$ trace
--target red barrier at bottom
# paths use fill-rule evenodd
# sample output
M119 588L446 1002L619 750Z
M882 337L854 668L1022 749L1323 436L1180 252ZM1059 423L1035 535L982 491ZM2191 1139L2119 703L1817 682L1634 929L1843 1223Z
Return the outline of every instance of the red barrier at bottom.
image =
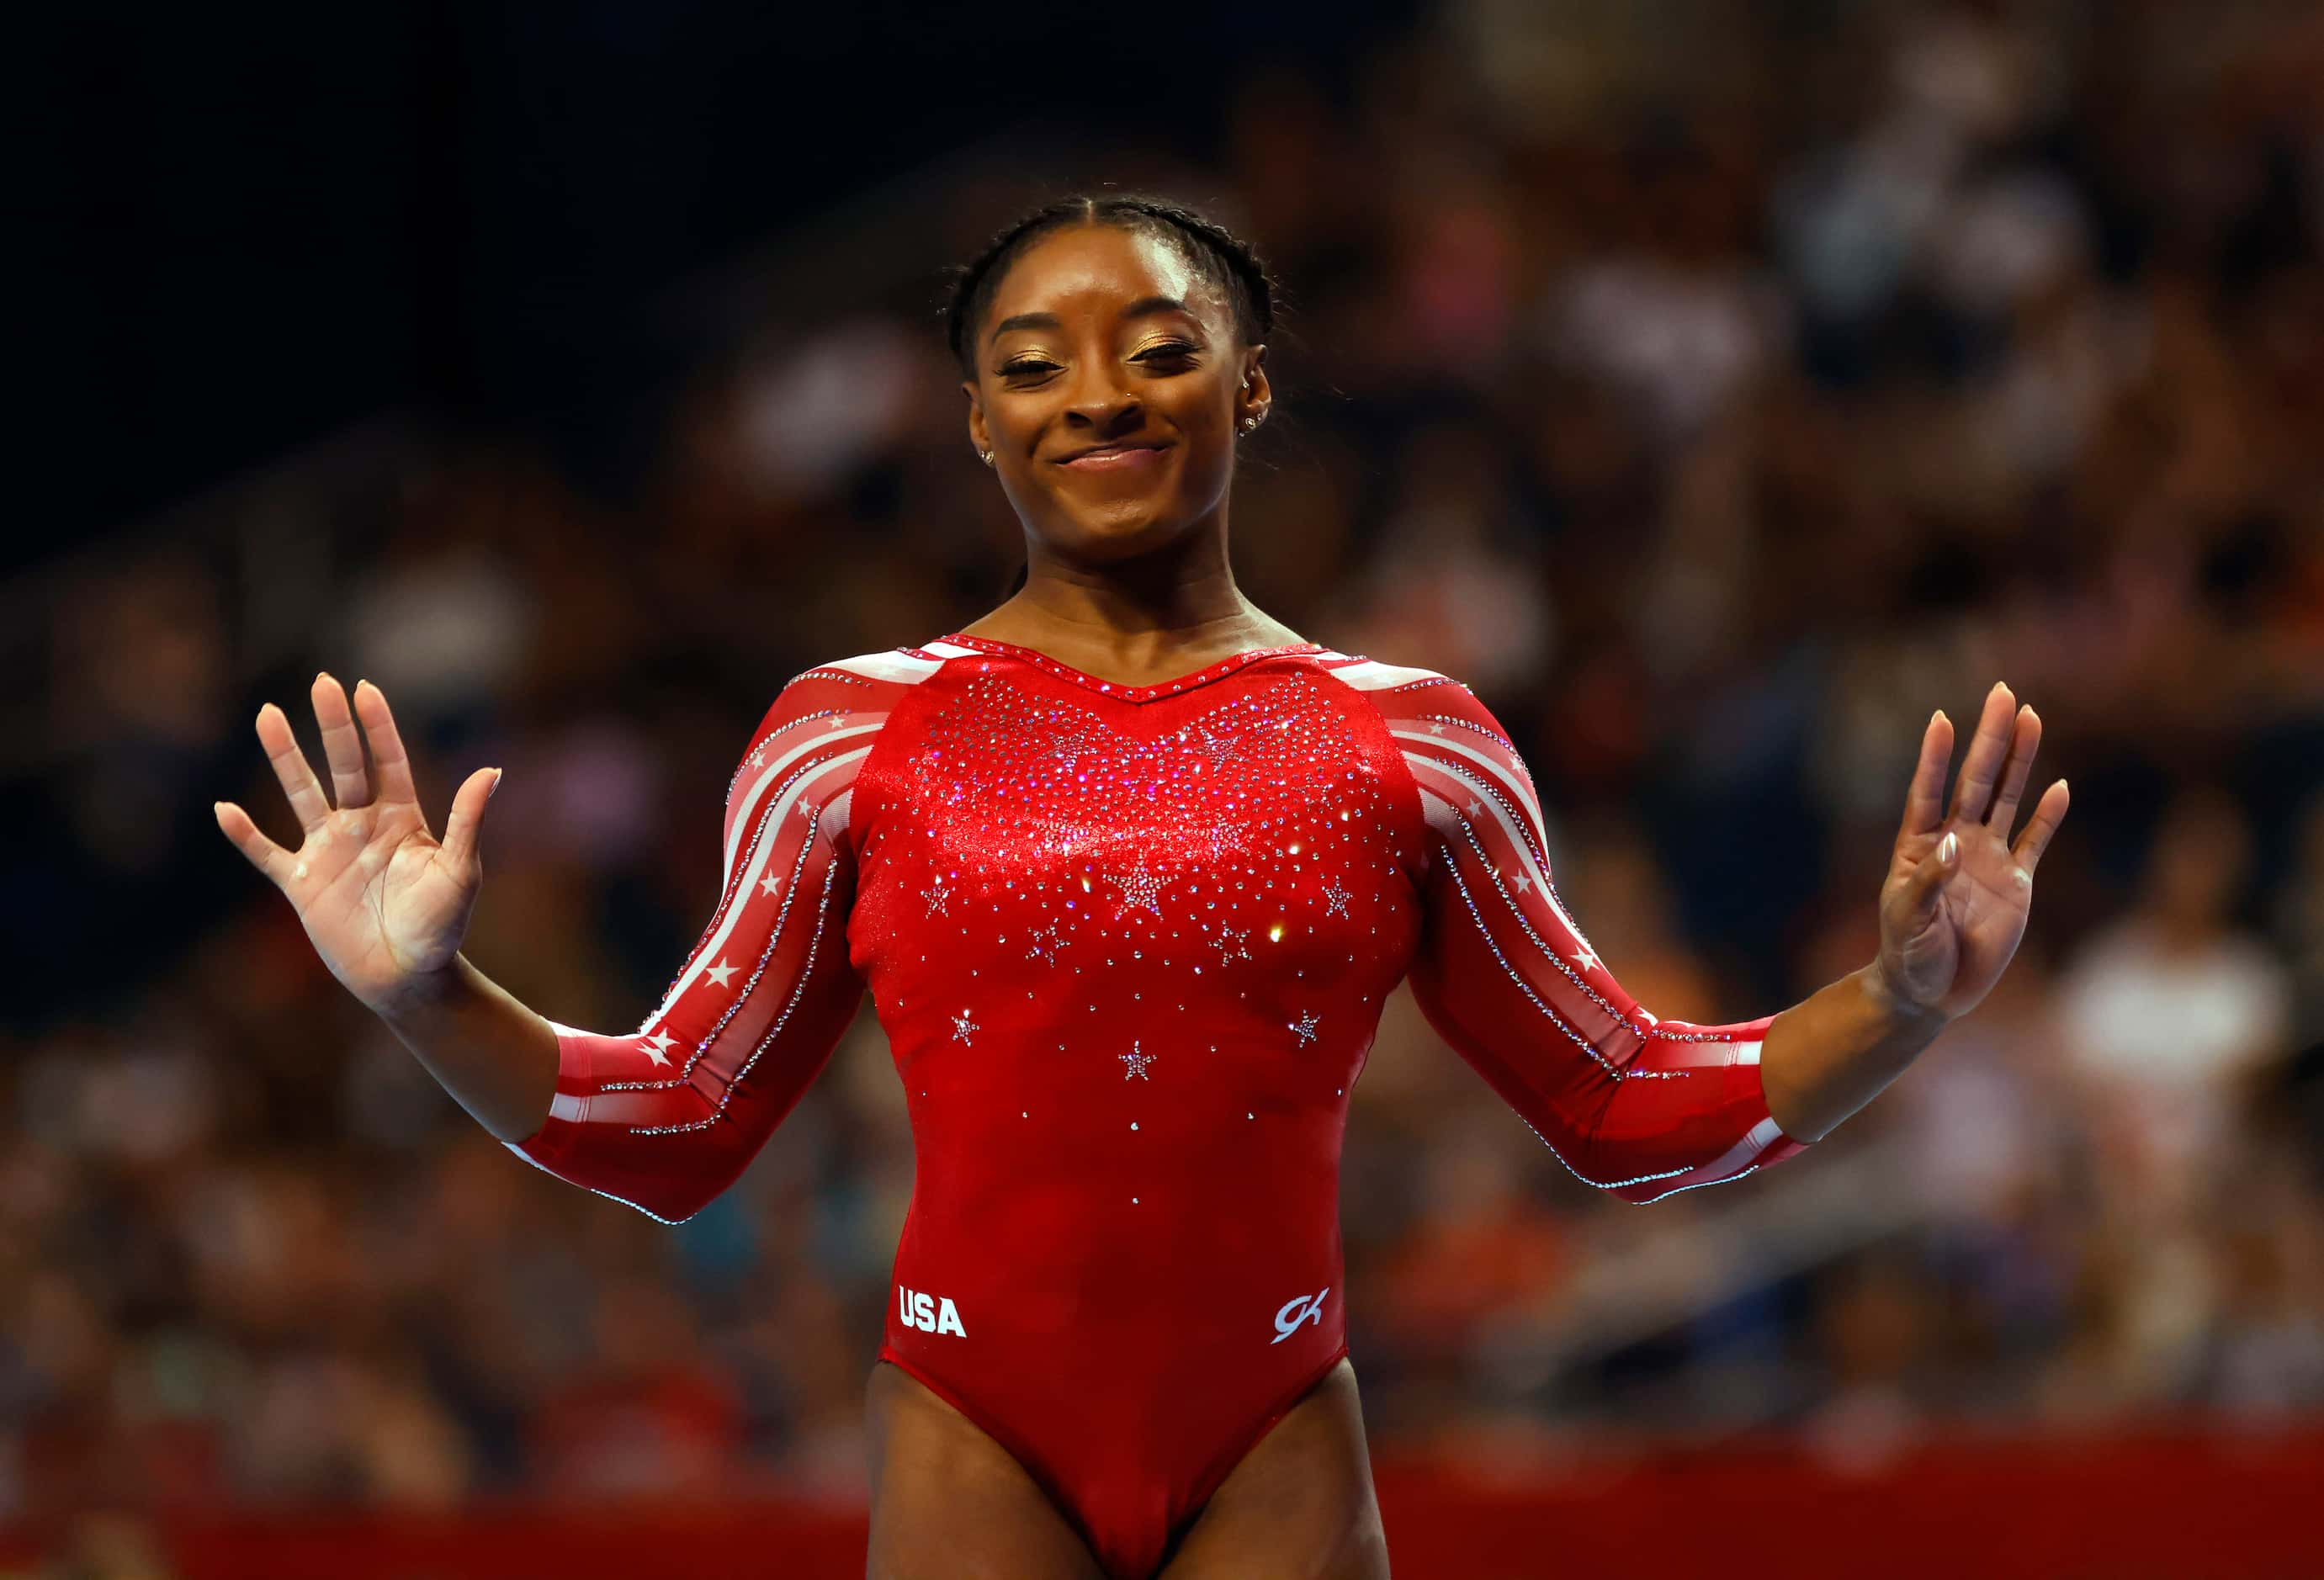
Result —
M1652 1580L1666 1575L1740 1580L1842 1576L1904 1580L2036 1575L2047 1580L2317 1580L2324 1575L2324 1429L2259 1436L2164 1434L2077 1439L1950 1439L1916 1447L1868 1474L1846 1474L1789 1447L1656 1454L1619 1462L1585 1457L1551 1475L1476 1464L1384 1457L1375 1474L1398 1580ZM532 1504L477 1510L449 1520L364 1512L310 1515L161 1516L152 1529L179 1580L617 1580L674 1575L695 1580L856 1580L864 1574L865 1521L862 1509L772 1500L704 1507L632 1502L587 1509ZM0 1535L0 1576L30 1572L38 1554L60 1557L78 1540Z

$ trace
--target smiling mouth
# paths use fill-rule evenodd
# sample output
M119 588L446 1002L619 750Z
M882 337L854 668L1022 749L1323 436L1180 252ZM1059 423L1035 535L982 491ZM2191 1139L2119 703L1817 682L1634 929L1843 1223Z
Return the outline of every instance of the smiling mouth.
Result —
M1058 463L1062 466L1092 470L1149 464L1169 446L1157 444L1104 446L1081 452Z

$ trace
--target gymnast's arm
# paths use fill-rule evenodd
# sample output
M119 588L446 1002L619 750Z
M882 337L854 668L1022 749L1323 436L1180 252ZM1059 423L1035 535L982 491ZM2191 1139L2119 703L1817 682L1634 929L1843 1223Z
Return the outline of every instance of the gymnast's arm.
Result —
M709 924L662 1004L634 1034L600 1035L548 1021L500 988L457 951L481 883L479 822L499 772L480 768L456 792L441 843L428 830L386 701L375 686L358 684L352 703L332 676L318 675L312 692L338 805L326 798L280 709L262 709L257 730L305 833L295 852L276 845L234 804L217 805L220 829L291 901L325 964L359 1000L380 1015L451 1095L490 1133L539 1167L672 1223L691 1216L731 1183L824 1066L860 1002L863 985L848 962L844 927L853 896L852 854L845 839L853 772L878 722L851 712L831 671L809 671L788 684L763 720L728 792L722 897ZM362 750L367 736L375 767L376 794Z
M1681 1190L1737 1179L1801 1153L1812 1139L1787 1134L1769 1112L1759 1056L1775 1016L1712 1025L1661 1018L1636 1003L1594 951L1553 887L1538 800L1531 777L1498 721L1463 685L1441 677L1378 697L1418 785L1430 835L1422 937L1407 978L1425 1016L1581 1180L1640 1206Z
M532 1110L539 1123L510 1149L550 1173L673 1224L694 1215L733 1183L820 1073L861 1004L865 984L850 961L845 928L854 893L853 857L846 837L854 773L873 725L814 705L832 690L813 670L785 689L757 732L731 784L724 823L724 871L719 905L661 1003L635 1032L609 1035L544 1021L556 1043L555 1086Z
M1875 960L1777 1015L1713 1026L1661 1019L1637 1004L1608 972L1554 891L1534 784L1499 723L1464 687L1422 671L1424 679L1389 690L1384 709L1418 785L1432 839L1423 941L1409 976L1426 1016L1584 1180L1642 1205L1678 1190L1733 1180L1794 1155L1862 1108L1905 1070L1950 1022L1976 1007L2014 956L2027 923L2034 869L2070 805L2065 781L2052 784L2013 842L2011 833L2042 731L2039 716L2000 684L1988 694L1948 809L1943 794L1955 732L1941 710L1927 725L1880 903L1881 950Z

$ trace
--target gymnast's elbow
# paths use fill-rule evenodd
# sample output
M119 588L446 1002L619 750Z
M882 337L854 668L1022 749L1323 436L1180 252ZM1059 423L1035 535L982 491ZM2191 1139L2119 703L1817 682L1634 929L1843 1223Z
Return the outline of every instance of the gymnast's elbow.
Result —
M757 1148L746 1144L732 1123L715 1119L699 1131L608 1136L577 1135L568 1149L543 1152L533 1147L511 1144L510 1149L546 1172L595 1194L622 1204L666 1226L679 1226L699 1214L737 1181Z
M692 1219L726 1192L740 1171L739 1168L712 1183L678 1174L642 1177L623 1181L621 1190L590 1189L628 1206L667 1226L677 1226Z

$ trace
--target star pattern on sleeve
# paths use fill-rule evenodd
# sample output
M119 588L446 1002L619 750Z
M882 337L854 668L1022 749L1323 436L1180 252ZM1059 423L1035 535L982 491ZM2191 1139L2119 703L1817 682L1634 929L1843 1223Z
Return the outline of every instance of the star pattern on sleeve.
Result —
M658 1067L666 1067L669 1062L666 1051L676 1042L665 1031L642 1040L644 1049L650 1060Z
M706 969L705 974L722 988L728 986L729 978L740 969L722 959L718 964Z

